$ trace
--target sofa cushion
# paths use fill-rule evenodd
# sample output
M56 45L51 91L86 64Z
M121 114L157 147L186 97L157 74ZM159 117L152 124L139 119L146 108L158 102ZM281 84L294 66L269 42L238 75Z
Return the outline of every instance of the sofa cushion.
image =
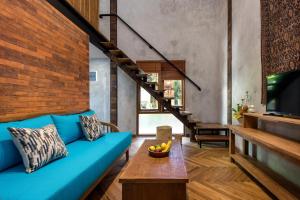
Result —
M58 134L56 128L52 123L42 128L37 129L21 128L9 128L9 132L10 131L13 138L13 141L16 146L22 157L23 163L27 172L30 173L59 158L67 156L67 150L65 145Z
M12 138L8 130L8 127L23 128L40 128L50 124L54 123L50 115L46 115L44 116L38 117L21 121L10 122L4 123L0 123L0 171L4 170L10 167L18 164L22 162L22 161L21 157L12 140Z
M131 143L131 132L121 132L119 133L109 133L93 142L82 139L67 145L67 148L69 152L68 156L63 159L57 160L31 174L25 173L22 165L9 169L0 173L0 199L11 200L53 199L65 199L72 200L79 199L84 193L113 163L129 146Z
M92 141L96 140L97 139L102 136L103 136L102 131L102 126L100 121L95 114L91 116L80 116L80 120L83 132L87 140Z
M62 115L52 115L52 118L58 131L58 132L65 144L68 144L74 141L79 139L84 136L83 132L81 127L80 120L79 116L83 115L86 116L90 116L96 113L93 111L86 111L88 112L78 113L80 114Z

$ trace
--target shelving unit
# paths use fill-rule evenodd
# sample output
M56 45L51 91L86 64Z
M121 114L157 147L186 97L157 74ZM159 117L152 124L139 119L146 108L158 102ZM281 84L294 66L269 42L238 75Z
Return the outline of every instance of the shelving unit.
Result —
M243 169L249 173L258 182L267 190L278 199L300 199L299 189L295 185L291 186L288 181L277 181L283 179L276 177L273 172L268 173L266 168L259 163L256 159L256 151L257 145L277 153L286 159L288 159L297 164L300 164L300 144L299 142L284 138L266 131L259 130L258 123L259 120L267 121L271 123L277 123L289 125L299 125L299 136L300 134L300 120L281 117L268 116L258 113L246 113L244 116L244 121L243 126L230 126L231 133L230 134L230 146L229 151L231 160L239 165ZM237 135L243 138L243 149L241 153L237 153L235 145L235 136ZM249 156L249 142L252 142L252 157Z

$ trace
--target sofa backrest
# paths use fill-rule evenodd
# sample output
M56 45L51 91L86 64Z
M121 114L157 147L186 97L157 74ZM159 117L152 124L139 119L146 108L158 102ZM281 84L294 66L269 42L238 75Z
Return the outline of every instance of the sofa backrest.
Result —
M62 139L65 144L68 144L81 138L84 136L82 129L81 130L80 117L81 115L88 116L95 114L95 112L93 111L86 111L88 112L78 113L80 114L62 115L53 115L51 116L58 131L58 132Z
M46 116L35 117L37 118L28 119L21 121L17 121L4 123L0 123L0 171L2 171L8 168L18 164L22 162L21 156L20 155L13 142L10 134L7 128L9 127L22 128L40 128L50 124L54 124L54 123L50 115L44 115Z
M0 123L0 171L2 171L16 165L20 164L22 161L20 154L15 146L13 142L10 134L8 130L9 127L22 128L41 128L50 124L54 124L56 127L59 134L63 140L65 144L68 144L83 137L84 135L81 128L79 115L83 115L88 116L95 114L94 110L81 113L77 114L65 115L47 115L34 118L28 119L21 121L17 121L2 123Z

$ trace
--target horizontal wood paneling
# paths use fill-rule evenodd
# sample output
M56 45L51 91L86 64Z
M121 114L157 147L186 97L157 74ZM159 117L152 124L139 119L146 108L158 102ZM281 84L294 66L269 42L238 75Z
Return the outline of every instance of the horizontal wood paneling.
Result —
M6 0L2 0L0 4L0 94L0 121L6 121L22 119L49 113L69 113L80 112L89 109L88 54L88 36L45 1Z

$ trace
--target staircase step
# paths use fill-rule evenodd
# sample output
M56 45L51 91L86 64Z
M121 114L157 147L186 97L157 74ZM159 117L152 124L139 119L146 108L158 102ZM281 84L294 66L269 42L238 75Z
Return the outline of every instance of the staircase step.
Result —
M106 49L110 50L114 49L118 49L117 48L113 43L109 42L101 42L101 46L102 44Z
M188 111L180 111L180 114L184 116L188 116L193 114L192 113Z
M152 85L158 85L158 83L156 82L145 82L145 84Z
M162 99L166 101L170 101L175 98L173 97L163 97Z
M190 118L189 123L193 123L197 125L194 126L197 126L203 123L202 121L193 119L191 119Z
M140 73L135 75L143 81L146 82L148 77L148 74Z
M109 50L109 51L112 55L117 56L124 55L124 53L120 50Z
M154 90L154 92L158 93L162 93L163 94L165 90Z
M144 82L145 84L152 88L152 90L156 90L158 85L158 83L156 82ZM143 81L145 81L144 79Z
M172 105L173 108L183 108L183 106L181 105Z
M132 63L131 59L127 58L116 58L115 61L121 64Z
M130 70L138 70L139 69L137 65L126 65L125 67Z
M142 78L146 77L147 79L148 75L149 74L136 74L137 77Z
M172 107L178 111L180 111L181 108L183 108L183 106L176 105L172 105Z

